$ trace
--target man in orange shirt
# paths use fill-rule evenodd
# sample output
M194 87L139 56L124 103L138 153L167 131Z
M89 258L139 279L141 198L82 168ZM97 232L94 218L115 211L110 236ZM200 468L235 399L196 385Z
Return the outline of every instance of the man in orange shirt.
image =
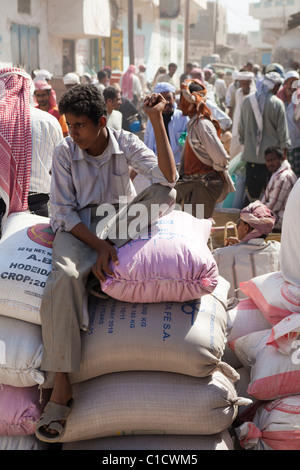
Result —
M193 216L200 218L210 218L213 214L215 204L224 200L229 193L235 191L233 183L228 173L229 157L220 139L221 131L219 123L212 117L212 113L205 103L207 95L206 89L202 83L196 79L183 81L181 88L180 108L184 116L189 116L190 120L188 124L187 137L179 168L180 179L176 182L177 198L176 202L186 211L185 205L190 204Z
M56 117L60 124L62 129L63 135L66 138L69 134L68 127L66 123L65 116L60 114L58 108L56 101L54 90L53 90L51 85L45 81L41 80L35 81L35 90L34 95L37 102L37 106L36 107L51 114Z

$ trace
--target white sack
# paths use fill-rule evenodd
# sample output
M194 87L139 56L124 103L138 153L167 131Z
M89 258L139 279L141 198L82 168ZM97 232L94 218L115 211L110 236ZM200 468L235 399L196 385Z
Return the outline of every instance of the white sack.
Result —
M0 315L0 383L17 387L29 387L37 384L42 385L45 380L45 374L40 369L43 348L41 326L20 320L3 316Z
M291 191L285 208L282 226L281 249L281 269L284 280L300 288L300 255L299 244L300 222L300 181L299 178Z
M4 226L0 243L0 315L16 318L37 324L41 324L39 311L45 283L52 268L52 249L53 233L50 227L49 219L26 212L14 213L9 216Z
M278 347L274 346L274 336L271 329L263 331L255 332L237 339L231 344L236 354L242 363L250 372L251 378L247 392L252 396L259 400L273 400L279 397L300 393L300 359L298 350L300 341L293 338L293 344L288 355L281 353Z
M228 330L227 341L230 342L242 336L244 336L253 332L258 331L264 330L273 327L267 320L257 307L253 300L249 298L250 299L242 299L235 308L228 310Z
M241 283L240 287L244 294L251 298L268 321L273 325L279 322L284 318L292 313L300 313L300 288L297 287L285 281L281 271L277 272L269 273L256 277L245 283Z
M295 395L282 398L269 402L259 407L252 421L245 422L235 430L242 445L245 449L260 450L300 450L300 395Z
M32 435L30 436L0 436L0 450L8 450L12 451L21 450L25 451L26 450L48 450L49 446L48 444L44 443L36 438L36 437Z

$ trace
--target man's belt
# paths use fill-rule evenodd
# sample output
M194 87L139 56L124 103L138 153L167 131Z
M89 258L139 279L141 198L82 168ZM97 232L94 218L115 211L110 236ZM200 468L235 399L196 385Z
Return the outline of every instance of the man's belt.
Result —
M29 206L34 204L41 203L45 203L49 201L49 194L41 193L29 193L28 196L28 204Z

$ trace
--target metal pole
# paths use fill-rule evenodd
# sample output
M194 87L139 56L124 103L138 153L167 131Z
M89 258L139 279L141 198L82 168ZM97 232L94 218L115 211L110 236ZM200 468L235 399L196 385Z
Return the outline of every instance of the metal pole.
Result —
M214 27L214 53L217 53L217 37L218 25L218 21L219 11L218 10L219 0L216 0L215 8Z
M135 63L134 39L134 0L128 0L128 37L129 53L129 57L130 65L134 65Z
M287 23L286 19L287 19L286 11L286 7L287 3L286 0L283 0L283 29L282 34L285 35L286 33L287 27Z
M189 39L190 23L189 18L190 20L190 0L185 0L185 38L184 57L184 68L189 61Z

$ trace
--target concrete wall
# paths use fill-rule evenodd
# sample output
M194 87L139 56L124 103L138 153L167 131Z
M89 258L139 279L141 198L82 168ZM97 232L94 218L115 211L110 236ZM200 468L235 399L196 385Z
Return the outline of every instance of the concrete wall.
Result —
M72 39L76 41L75 48L75 69L82 74L85 70L86 61L89 60L89 43L88 38L110 36L110 13L109 0L31 0L31 14L18 14L18 0L0 0L0 67L21 65L13 62L11 39L11 28L12 24L22 25L39 29L38 43L38 62L34 68L47 69L56 76L63 76L63 39Z
M76 39L84 37L98 37L102 36L106 37L110 37L110 4L109 0L48 0L48 12L49 34L70 39Z
M12 23L39 28L39 67L48 69L55 74L61 73L62 67L62 40L54 37L49 37L47 21L47 0L31 0L32 10L30 15L17 13L17 0L1 0L0 21L0 36L2 40L2 46L0 50L0 67L8 65L13 67L19 64L13 64L11 42L11 27Z

